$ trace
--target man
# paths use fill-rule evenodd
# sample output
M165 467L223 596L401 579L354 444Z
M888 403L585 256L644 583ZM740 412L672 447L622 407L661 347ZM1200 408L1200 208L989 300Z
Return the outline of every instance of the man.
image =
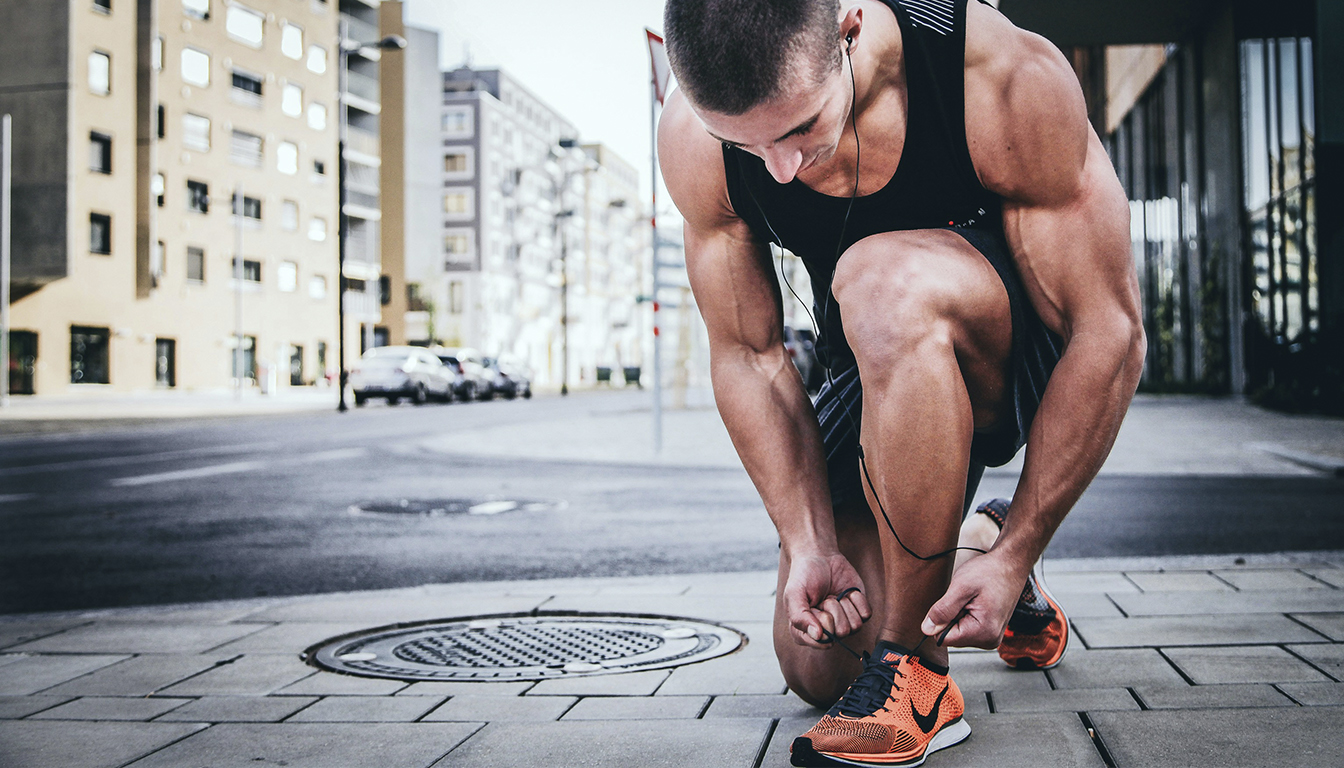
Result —
M995 648L1013 666L1046 667L1058 663L1067 642L1068 622L1032 570L1050 538L1108 454L1141 373L1145 344L1129 247L1128 205L1107 157L1087 120L1084 101L1068 63L1050 43L1013 25L989 5L965 0L668 0L665 16L668 51L681 90L670 98L658 133L662 172L685 221L687 269L710 336L715 397L731 437L780 534L781 552L774 639L785 680L806 701L834 708L793 745L793 764L914 765L969 736L961 694L948 676L947 645ZM781 344L781 295L771 260L771 242L800 255L810 272L827 379L813 406ZM1006 463L1024 443L1028 451L1015 498L990 502L958 526L984 466ZM844 639L875 651L858 661L835 646Z

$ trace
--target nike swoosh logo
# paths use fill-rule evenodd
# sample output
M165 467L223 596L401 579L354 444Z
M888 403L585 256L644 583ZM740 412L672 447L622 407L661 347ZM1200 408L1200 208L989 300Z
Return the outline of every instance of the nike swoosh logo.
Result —
M920 715L912 699L910 703L912 714L918 727L926 734L930 733L935 727L937 723L941 703L949 687L945 685L943 689L938 696L933 706L927 715Z

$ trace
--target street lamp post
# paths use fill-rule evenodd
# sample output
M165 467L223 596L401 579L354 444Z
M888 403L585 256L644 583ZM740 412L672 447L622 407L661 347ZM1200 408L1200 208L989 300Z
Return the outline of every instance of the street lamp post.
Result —
M401 50L406 48L407 40L399 35L387 35L377 42L365 44L349 39L348 23L342 18L337 49L339 53L339 100L340 105L338 151L338 265L337 288L338 318L339 398L337 410L342 413L348 410L345 394L348 378L345 349L345 264L349 223L346 211L346 189L347 167L345 154L348 135L348 110L345 101L346 97L349 56L365 48L384 50Z

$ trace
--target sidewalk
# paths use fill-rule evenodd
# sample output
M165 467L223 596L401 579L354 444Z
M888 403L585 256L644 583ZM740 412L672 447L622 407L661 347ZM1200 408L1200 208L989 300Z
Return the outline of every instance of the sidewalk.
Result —
M0 764L14 768L118 766L252 766L417 768L559 766L785 767L790 742L821 715L786 691L770 643L773 572L439 585L389 591L0 618ZM991 652L957 651L952 672L964 692L973 735L969 742L930 758L930 766L1177 766L1338 766L1344 751L1344 565L1344 552L1295 557L1260 556L1241 566L1230 557L1114 562L1056 561L1049 564L1049 583L1074 621L1075 641L1062 665L1049 672L1010 671ZM673 669L527 683L410 683L342 675L307 667L297 654L316 642L357 629L418 620L533 610L659 614L719 621L747 635L747 646L731 655Z

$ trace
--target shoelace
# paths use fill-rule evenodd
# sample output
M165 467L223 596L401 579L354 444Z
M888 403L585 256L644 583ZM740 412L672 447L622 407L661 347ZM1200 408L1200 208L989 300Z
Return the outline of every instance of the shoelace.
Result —
M893 691L900 691L902 687L896 682L895 677L906 678L898 667L874 659L865 651L862 655L863 670L836 704L836 712L852 717L865 717L885 707Z

